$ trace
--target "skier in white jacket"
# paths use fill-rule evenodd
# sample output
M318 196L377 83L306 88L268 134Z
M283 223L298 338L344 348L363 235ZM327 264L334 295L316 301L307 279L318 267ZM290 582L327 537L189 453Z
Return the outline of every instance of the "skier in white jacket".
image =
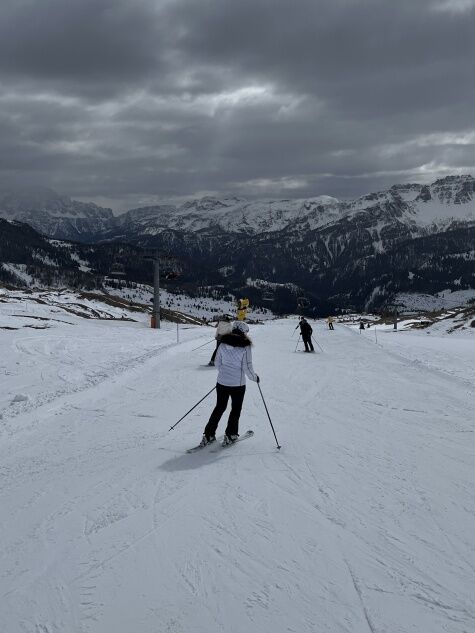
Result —
M217 401L216 405L205 428L201 444L203 446L215 440L217 427L222 416L226 409L229 397L232 403L223 443L228 444L238 440L239 420L246 387L246 375L255 382L259 382L259 376L255 373L252 363L251 341L247 335L249 328L244 321L234 321L231 334L223 335L215 360L215 365L218 369L217 386L216 384Z
M227 334L230 334L232 330L232 320L230 316L223 316L218 322L216 329L215 337L216 341L216 346L209 363L207 364L214 367L216 355L221 342L222 337Z

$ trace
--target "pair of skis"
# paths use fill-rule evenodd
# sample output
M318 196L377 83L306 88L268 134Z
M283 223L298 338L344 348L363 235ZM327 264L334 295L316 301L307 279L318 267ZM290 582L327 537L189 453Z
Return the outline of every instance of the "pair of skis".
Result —
M210 452L217 452L221 448L228 448L238 443L239 442L249 438L254 435L254 431L248 430L243 434L239 436L237 440L229 444L223 444L224 436L220 438L215 442L201 446L203 445L198 445L187 450L186 453L194 453L209 447L211 447Z

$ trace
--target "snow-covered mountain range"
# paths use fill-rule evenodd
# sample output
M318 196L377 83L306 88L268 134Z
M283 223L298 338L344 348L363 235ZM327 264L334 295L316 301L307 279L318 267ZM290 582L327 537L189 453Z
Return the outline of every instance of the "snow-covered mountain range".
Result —
M190 273L187 280L237 287L244 285L249 278L299 286L309 305L371 307L386 301L397 292L436 292L448 288L454 290L474 287L475 231L475 178L468 175L446 177L429 185L402 184L352 200L341 201L328 196L303 199L249 201L234 197L213 198L207 197L187 202L180 206L167 204L133 209L119 216L95 205L76 202L48 191L0 197L0 216L25 222L50 237L88 242L121 241L142 247L158 247L182 260Z
M249 201L237 198L223 198L217 199L208 197L186 203L179 207L169 205L148 207L131 210L118 218L117 228L122 228L124 237L132 234L153 235L171 229L190 232L220 232L252 235L290 230L318 230L343 221L359 220L369 224L376 224L375 230L379 233L396 219L414 231L436 231L459 222L475 222L475 180L470 176L456 176L439 180L429 186L415 184L397 185L386 191L370 194L350 201L341 201L327 195L309 199L294 199Z
M338 220L342 214L339 201L328 196L321 196L313 199L296 199L248 201L240 198L215 198L207 197L188 202L178 207L167 205L133 209L120 217L118 226L124 231L124 235L143 233L150 235L158 234L165 229L190 232L214 233L219 232L253 235L264 233L274 233L305 222L316 228L332 220Z
M250 201L234 198L204 198L178 207L158 206L131 210L118 219L118 225L109 232L108 237L126 239L142 246L157 245L195 263L202 275L205 270L213 283L243 283L247 278L298 284L310 304L325 309L344 305L370 307L386 302L399 291L435 292L448 288L455 290L475 286L473 271L475 235L475 180L470 176L454 176L439 180L430 185L411 184L395 185L388 190L345 201L325 196L303 200L280 200Z
M0 217L29 224L40 232L48 236L64 239L87 241L95 241L95 236L106 230L115 220L111 209L101 207L95 204L72 200L66 196L62 196L50 189L44 188L26 188L21 190L0 190Z
M91 203L78 202L47 189L0 192L0 217L27 223L46 235L60 239L80 239L84 241L97 241L105 235L119 237L158 235L165 230L207 233L223 232L252 235L290 230L317 230L339 222L366 219L365 224L373 223L379 235L385 227L381 222L391 223L395 218L413 231L436 231L461 222L475 222L475 179L470 175L446 177L429 185L413 184L395 185L388 190L370 194L351 200L340 201L330 195L304 199L259 200L253 201L235 197L212 198L208 197L190 201L178 206L168 204L137 208L115 217L111 210Z

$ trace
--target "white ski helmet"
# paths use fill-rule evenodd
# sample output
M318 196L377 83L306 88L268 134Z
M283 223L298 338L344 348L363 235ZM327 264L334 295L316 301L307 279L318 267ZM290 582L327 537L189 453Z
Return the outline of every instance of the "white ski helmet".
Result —
M233 330L237 331L243 334L247 334L249 331L249 326L243 321L235 321L233 324Z

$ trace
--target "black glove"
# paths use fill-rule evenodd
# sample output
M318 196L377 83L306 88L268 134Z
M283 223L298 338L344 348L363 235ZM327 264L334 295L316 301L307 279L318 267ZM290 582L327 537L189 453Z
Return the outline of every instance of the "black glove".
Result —
M256 373L256 382L259 383L260 383L260 379L258 375Z

